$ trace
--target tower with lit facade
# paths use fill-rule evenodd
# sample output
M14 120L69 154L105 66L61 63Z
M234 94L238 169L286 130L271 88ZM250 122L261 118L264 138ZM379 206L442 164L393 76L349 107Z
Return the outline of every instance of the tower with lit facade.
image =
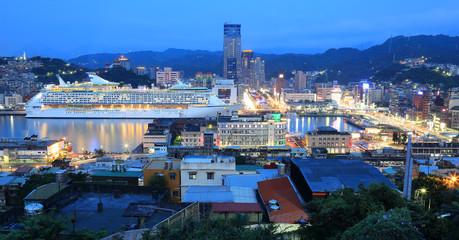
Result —
M223 67L223 74L224 78L229 79L239 80L241 78L242 70L242 63L241 40L241 24L234 24L224 23L224 34L223 53L224 57L223 62L224 66Z

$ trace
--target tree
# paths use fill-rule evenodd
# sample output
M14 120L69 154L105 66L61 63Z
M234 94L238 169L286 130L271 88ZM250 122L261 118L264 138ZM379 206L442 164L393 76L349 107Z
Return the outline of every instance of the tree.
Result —
M166 178L163 175L155 174L148 180L148 186L153 186L162 187L166 186L167 182Z
M79 172L77 173L68 173L68 177L72 179L74 181L82 181L82 182L86 181L86 180L89 175L88 173Z
M403 133L399 135L401 136L400 137L399 142L405 143L407 140L407 133Z
M237 156L235 157L236 163L236 165L245 165L247 160L247 157L245 156Z
M183 239L199 239L218 240L248 239L246 240L254 239L265 240L263 239L272 240L283 239L284 233L276 233L276 229L273 225L269 225L261 227L251 228L240 224L239 220L231 220L227 221L221 220L204 220L200 221L186 220L184 224L180 226L163 227L156 233L152 228L142 233L142 240L147 240L160 239L164 240Z
M398 132L394 132L393 134L393 138L392 139L394 143L398 142L397 143L400 141L399 137L399 133Z
M447 191L448 187L447 181L443 178L438 176L431 175L427 175L413 179L412 186L412 196L415 196L415 191L418 189L426 189L425 193L422 193L422 197L428 205L430 199L430 209L435 212L441 210L441 205L445 202L443 197L445 192Z
M23 199L31 192L38 187L55 181L56 180L55 175L51 174L49 174L41 175L35 174L30 176L26 182L18 189L17 198L18 196L17 205L23 206L24 204Z
M53 240L57 239L78 240L97 240L108 236L110 233L104 230L96 231L86 229L78 230L71 233L65 232L70 225L70 217L54 216L54 213L44 213L44 214L28 216L23 217L19 222L22 228L14 230L3 236L2 240Z
M408 240L415 239L424 239L422 234L414 224L411 216L411 212L406 208L397 208L399 209L390 210L372 214L367 217L363 220L344 232L341 239L343 240L360 239L404 239Z
M24 228L22 229L17 229L4 236L3 240L24 240L41 239L45 240L50 239L59 239L60 232L66 229L68 219L61 217L62 216L55 217L50 214L42 214L40 215L26 216L20 221L20 225Z
M98 148L94 149L95 157L102 157L104 156L106 152L102 149L96 149Z

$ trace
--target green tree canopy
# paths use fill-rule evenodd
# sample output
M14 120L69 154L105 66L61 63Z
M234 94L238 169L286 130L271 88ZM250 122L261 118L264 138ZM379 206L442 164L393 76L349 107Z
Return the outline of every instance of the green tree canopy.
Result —
M166 178L163 175L155 174L148 180L147 185L149 186L153 186L162 187L166 186L167 182Z

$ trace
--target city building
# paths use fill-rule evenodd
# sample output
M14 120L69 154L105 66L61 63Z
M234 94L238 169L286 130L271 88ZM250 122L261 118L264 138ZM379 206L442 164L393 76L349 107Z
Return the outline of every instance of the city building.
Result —
M65 152L65 147L64 140L43 140L37 139L37 135L32 135L32 137L27 137L23 139L13 138L0 138L0 160L6 163L45 163L53 160L61 156Z
M448 127L458 130L459 130L459 105L457 106L455 106L448 110Z
M423 90L425 91L418 91L413 97L413 104L414 108L409 110L407 113L410 118L410 120L415 121L423 121L427 120L430 112L430 93L431 92Z
M369 90L368 88L367 101L367 105L370 105L374 103L379 103L383 101L384 91L384 89L378 88L370 88Z
M147 153L151 153L153 152L156 145L165 146L169 145L170 141L169 124L167 123L164 124L156 122L148 123L148 127L146 132L143 136L143 144L144 152Z
M211 133L213 137L212 138L214 139L211 144L213 145L217 138L216 130L215 126L210 125L206 125L188 124L189 125L185 125L185 126L181 132L181 145L184 146L204 146L205 142L204 141L204 137L205 133Z
M242 53L242 70L241 82L249 86L253 79L253 75L252 62L254 58L254 55L253 50L243 50Z
M233 79L237 82L241 77L242 71L242 67L241 34L241 24L236 24L224 23L224 32L223 55L223 77L226 79Z
M114 60L113 61L113 67L117 66L125 68L126 70L130 70L131 69L130 64L130 60L127 58L123 56L125 55L121 55L121 57Z
M228 104L234 104L238 103L238 93L237 89L234 84L234 80L216 80L215 84L212 88L212 91L219 99Z
M180 170L181 160L179 159L173 159L161 157L162 158L153 159L147 164L143 170L145 185L149 185L149 181L153 176L158 175L163 176L166 181L166 185L169 189L170 198L172 202L181 202L180 180L181 180L180 174Z
M4 105L7 107L13 107L19 104L19 103L23 103L23 97L21 95L17 94L12 94L12 96L5 96L4 99Z
M230 146L239 146L243 148L252 148L264 146L285 146L286 125L287 125L286 119L280 118L280 114L273 114L274 118L264 121L262 117L248 118L250 117L240 117L237 119L223 119L218 122L218 138L217 143L221 149Z
M306 88L307 84L307 74L302 72L303 71L296 71L294 78L294 87L297 92Z
M147 74L147 70L145 66L136 66L134 72L136 73L134 74L141 75L145 75Z
M149 67L149 78L152 79L156 79L156 73L160 68L159 66L151 65Z
M333 85L330 81L329 83L317 83L315 84L317 97L317 101L319 102L323 102L329 100L331 100L331 96L333 88Z
M447 96L444 100L444 107L442 111L443 113L443 119L446 123L449 128L451 128L459 130L459 88L457 87L453 88L448 91Z
M181 188L182 201L185 195L185 194L190 186L222 186L222 179L221 181L223 175L236 174L236 165L234 157L224 156L186 156L182 161L180 166Z
M205 87L209 89L212 89L215 85L215 78L212 73L208 72L208 73L197 72L195 76L195 80L194 85L196 87Z
M459 157L459 143L444 143L440 142L442 143L412 143L412 156L415 157Z
M285 101L294 102L300 102L305 101L310 102L314 102L317 100L317 96L316 93L284 93L284 99Z
M243 50L242 57L242 75L241 79L244 84L249 86L254 89L259 89L261 85L265 82L265 62L259 57L255 58L252 50Z
M177 80L179 80L181 76L180 73L180 71L172 71L172 68L170 67L164 67L164 69L162 70L157 70L156 73L156 85L159 87L163 87L177 83Z
M329 154L345 154L350 152L350 146L351 134L346 132L339 132L335 129L331 127L326 126L324 127L319 127L315 130L305 134L305 145L309 153L311 153L313 148L325 148Z

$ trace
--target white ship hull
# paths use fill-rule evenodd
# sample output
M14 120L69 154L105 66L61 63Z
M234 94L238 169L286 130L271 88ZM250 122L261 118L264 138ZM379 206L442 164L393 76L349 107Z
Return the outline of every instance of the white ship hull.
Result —
M41 109L43 108L26 108L26 118L91 118L110 119L115 118L136 119L140 119L147 118L145 119L168 118L199 118L223 116L231 116L233 111L238 111L241 107L241 105L228 105L224 106L190 107L187 109L85 109L51 108Z

